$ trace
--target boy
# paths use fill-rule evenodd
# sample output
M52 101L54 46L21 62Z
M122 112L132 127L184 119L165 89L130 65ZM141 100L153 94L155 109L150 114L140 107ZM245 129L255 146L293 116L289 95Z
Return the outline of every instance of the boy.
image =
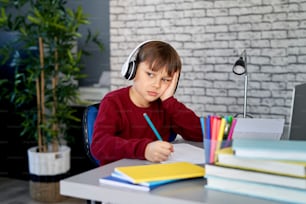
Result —
M181 69L181 61L179 56L175 49L167 43L160 41L146 41L138 46L132 53L123 67L122 73L128 80L133 80L133 85L113 91L105 95L101 102L96 121L94 126L93 141L91 146L92 154L99 160L101 165L124 158L137 159L145 159L152 162L159 162L167 160L173 150L173 145L169 142L171 133L175 133L181 135L185 140L202 141L202 135L199 117L192 111L173 97L177 86ZM157 140L156 136L143 116L144 112L148 115L161 136L163 141ZM131 56L135 54L136 56L135 61L130 61ZM135 70L127 70L134 66Z

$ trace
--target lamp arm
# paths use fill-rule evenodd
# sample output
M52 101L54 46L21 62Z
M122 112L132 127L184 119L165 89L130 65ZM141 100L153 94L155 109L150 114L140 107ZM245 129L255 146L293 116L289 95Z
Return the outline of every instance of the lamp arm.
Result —
M248 75L246 72L245 77L244 92L244 101L243 114L243 118L246 118L247 112L247 99L248 83Z

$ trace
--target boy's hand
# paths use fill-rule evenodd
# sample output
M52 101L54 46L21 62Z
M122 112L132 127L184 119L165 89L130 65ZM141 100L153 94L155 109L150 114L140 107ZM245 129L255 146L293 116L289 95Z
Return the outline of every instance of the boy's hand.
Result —
M145 157L148 161L155 162L161 162L167 160L173 151L173 145L170 143L163 141L155 141L150 143L146 146L145 153Z
M160 98L163 101L174 95L177 85L179 78L179 72L175 72L173 75L171 83L167 89L165 91Z

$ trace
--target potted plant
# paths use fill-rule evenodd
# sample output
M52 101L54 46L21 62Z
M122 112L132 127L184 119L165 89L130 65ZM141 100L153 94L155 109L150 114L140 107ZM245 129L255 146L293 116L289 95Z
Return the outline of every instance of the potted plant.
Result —
M81 74L82 65L81 62L82 55L87 53L80 49L73 51L77 43L77 39L84 37L79 32L79 27L89 23L88 18L80 7L74 11L68 8L65 0L42 1L36 0L17 0L13 1L5 0L0 0L1 8L0 25L2 30L18 32L18 42L22 48L21 51L15 52L13 62L15 68L14 72L13 91L9 92L3 91L9 99L22 119L22 124L23 130L20 135L33 136L37 142L37 146L28 149L29 171L31 177L30 182L30 192L32 197L37 200L44 201L56 201L62 198L59 193L59 180L67 174L70 168L70 149L67 145L62 145L61 141L67 136L66 131L70 123L80 119L73 116L74 111L70 103L78 102L78 87L77 80L85 76ZM92 36L90 31L86 37L86 42L93 41L103 50L103 45L97 39L97 35ZM13 16L9 11L14 9L18 15ZM1 85L8 81L2 80L0 84ZM4 50L10 48L9 44Z

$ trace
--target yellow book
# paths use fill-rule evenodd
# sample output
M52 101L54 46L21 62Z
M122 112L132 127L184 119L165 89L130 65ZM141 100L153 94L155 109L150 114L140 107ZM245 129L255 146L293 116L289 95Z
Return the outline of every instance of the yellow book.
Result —
M205 171L204 167L188 162L174 162L172 163L163 163L143 165L129 166L116 167L114 170L115 173L120 174L121 178L122 178L133 183L149 182L156 181L166 180L179 179L187 179L191 178L204 177Z
M223 148L217 152L217 160L216 164L219 165L235 168L269 173L295 177L306 178L306 162L298 161L282 160L264 159L254 158L250 158L242 157L235 155L233 150L230 146L229 148Z

